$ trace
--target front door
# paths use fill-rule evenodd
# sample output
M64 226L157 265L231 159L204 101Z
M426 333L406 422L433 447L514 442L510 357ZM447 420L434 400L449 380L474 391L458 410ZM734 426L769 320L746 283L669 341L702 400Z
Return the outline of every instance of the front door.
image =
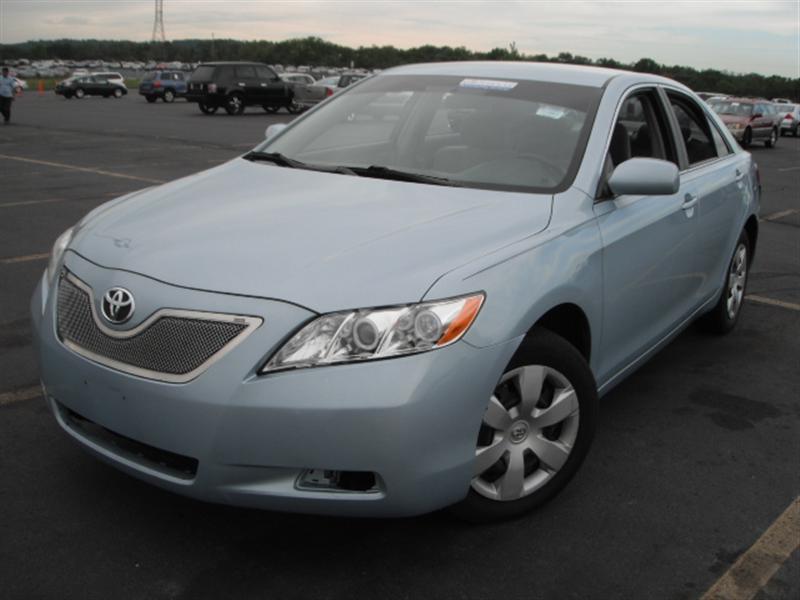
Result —
M598 379L602 382L622 373L631 363L667 335L692 312L695 294L700 284L696 271L697 220L693 194L682 185L677 194L661 196L612 196L609 190L601 190L595 210L603 242L603 328ZM623 103L613 131L606 163L606 175L625 160L638 157L655 158L680 164L677 146L665 107L656 89L633 92Z

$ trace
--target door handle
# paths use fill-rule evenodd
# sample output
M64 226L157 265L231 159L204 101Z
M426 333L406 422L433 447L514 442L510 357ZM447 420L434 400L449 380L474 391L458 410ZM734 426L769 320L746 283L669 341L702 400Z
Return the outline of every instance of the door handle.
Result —
M698 197L699 196L687 193L684 197L684 201L681 207L683 210L687 211L693 208L697 205L698 201Z
M744 177L744 173L739 169L737 168L735 171L735 177L736 181L740 181Z
M237 85L243 87L246 85L244 82L238 82Z

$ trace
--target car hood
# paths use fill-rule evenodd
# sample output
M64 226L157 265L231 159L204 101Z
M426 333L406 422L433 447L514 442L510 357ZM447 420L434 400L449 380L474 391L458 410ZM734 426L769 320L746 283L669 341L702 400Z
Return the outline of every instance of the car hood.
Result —
M90 214L79 226L69 249L100 265L127 270L183 287L290 301L318 312L419 301L438 277L489 252L539 232L548 225L553 196L418 184L300 170L236 159L219 167L109 203Z

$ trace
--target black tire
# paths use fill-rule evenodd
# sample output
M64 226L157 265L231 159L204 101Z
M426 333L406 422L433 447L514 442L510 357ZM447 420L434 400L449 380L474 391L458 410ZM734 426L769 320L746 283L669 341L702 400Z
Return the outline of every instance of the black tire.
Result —
M770 133L770 136L765 140L764 144L766 148L773 148L777 144L778 138L778 133L776 128L773 128Z
M287 111L291 114L297 114L303 111L303 107L294 100L292 100L289 105L286 106Z
M589 450L597 423L598 398L595 380L587 362L578 350L563 338L545 329L534 329L525 339L504 371L504 375L521 367L531 365L541 365L555 370L563 374L576 392L579 411L577 435L566 462L539 488L527 495L513 500L491 499L479 493L472 486L464 500L450 508L451 513L467 521L481 523L498 521L519 517L542 505L563 489L579 468ZM526 478L529 473L526 465Z
M122 89L116 88L113 93L114 98L116 99L120 99L123 95Z
M793 135L793 137L798 137L798 127L800 124L796 125L795 126L792 133Z
M157 97L153 95L146 95L145 98L148 103L155 103L157 99Z
M225 110L228 114L233 116L240 115L244 112L245 108L244 98L241 94L233 93L228 96L224 106Z
M741 143L742 148L747 148L751 145L752 141L752 131L750 127L745 129Z
M272 114L276 113L279 109L281 107L264 104L262 107L268 114Z
M216 113L219 107L214 105L209 105L200 101L198 105L202 113L206 115L212 115Z
M78 99L82 99L86 96L85 91L83 88L77 88L74 93L74 96Z
M168 89L166 90L165 90L162 96L162 100L166 103L170 103L174 102L175 98L175 94L173 90L169 89Z
M746 288L749 277L750 262L752 257L751 244L747 231L742 231L739 237L735 248L725 273L725 279L717 302L712 310L701 317L698 321L700 328L706 332L721 335L727 334L734 328L740 317L746 293ZM741 289L741 296L732 315L729 309L729 299L731 295L731 274L739 251L743 245L745 252L744 279Z

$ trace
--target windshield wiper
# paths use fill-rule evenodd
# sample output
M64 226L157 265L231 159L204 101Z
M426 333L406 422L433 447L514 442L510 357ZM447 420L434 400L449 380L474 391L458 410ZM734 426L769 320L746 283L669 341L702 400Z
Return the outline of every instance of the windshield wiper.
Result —
M295 159L290 158L280 153L274 152L254 151L245 154L242 158L252 161L272 162L272 163L283 167L310 170L324 172L345 174L350 175L356 175L350 168L339 166L326 166L309 164Z
M367 167L355 167L351 166L345 167L355 174L361 176L392 180L457 187L461 187L461 184L447 178L415 173L391 168L385 166L374 165Z

